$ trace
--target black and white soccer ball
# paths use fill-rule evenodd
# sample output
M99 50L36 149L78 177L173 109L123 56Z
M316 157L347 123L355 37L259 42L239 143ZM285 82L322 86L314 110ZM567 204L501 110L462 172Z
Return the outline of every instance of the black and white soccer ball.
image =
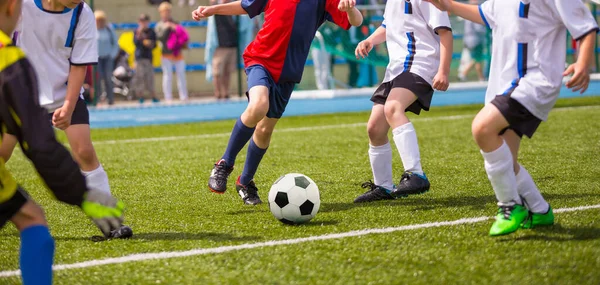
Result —
M268 199L271 212L277 219L286 224L299 224L307 222L316 216L320 206L320 197L318 188L314 181L302 174L292 173L280 177L272 186L270 190Z

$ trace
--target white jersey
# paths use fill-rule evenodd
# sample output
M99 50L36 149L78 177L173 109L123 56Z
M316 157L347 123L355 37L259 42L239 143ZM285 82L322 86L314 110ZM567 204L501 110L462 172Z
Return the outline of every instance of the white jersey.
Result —
M40 104L51 112L63 105L66 96L68 75L71 65L83 65L96 64L98 60L97 32L94 14L90 7L84 2L73 9L66 9L61 12L55 12L44 10L41 3L45 0L23 0L22 16L16 31L17 45L25 51L37 74L40 87Z
M485 23L493 32L492 57L490 71L490 79L486 95L486 103L490 102L496 95L509 95L520 103L541 120L546 120L559 95L566 59L566 30L568 29L574 39L578 39L598 30L598 26L590 12L580 0L490 0L478 6Z
M382 25L386 30L386 41L390 61L387 68L383 82L389 82L405 71L419 75L431 85L440 65L440 39L436 32L440 29L451 29L448 13L440 11L431 4L422 0L395 0L388 1L385 7L384 20Z

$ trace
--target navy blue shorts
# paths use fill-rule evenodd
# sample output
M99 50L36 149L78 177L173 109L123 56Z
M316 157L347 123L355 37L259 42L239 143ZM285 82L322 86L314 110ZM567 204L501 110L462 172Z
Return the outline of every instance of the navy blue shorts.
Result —
M271 118L278 119L282 117L293 90L295 86L295 82L285 82L275 83L275 82L269 72L261 65L254 65L245 69L247 77L248 90L255 86L264 86L268 88L269 92L269 108L266 117ZM245 93L249 100L248 92Z

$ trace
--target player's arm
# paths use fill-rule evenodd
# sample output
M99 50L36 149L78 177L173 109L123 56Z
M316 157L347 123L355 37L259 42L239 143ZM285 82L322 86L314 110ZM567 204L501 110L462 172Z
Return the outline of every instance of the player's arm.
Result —
M366 39L360 42L355 50L355 55L357 59L366 58L375 45L376 46L386 41L386 29L385 24L383 24L378 28Z
M70 126L70 123L72 115L80 95L81 91L85 78L87 70L87 65L71 65L68 77L67 86L66 96L64 104L61 108L55 111L52 120L53 125L60 129L65 129Z
M449 74L453 51L453 36L451 30L445 29L438 29L437 32L440 38L440 62L437 74L434 78L432 87L436 90L445 91L449 88L449 82L448 78Z
M362 25L363 17L359 10L355 7L356 3L356 0L340 0L338 5L338 9L347 13L347 17L349 22L352 26L358 26Z
M570 65L564 72L563 76L567 76L573 74L572 78L566 83L566 86L571 89L575 92L579 91L582 95L588 88L590 80L590 73L589 75L590 65L594 52L596 38L597 34L594 32L590 32L579 41L580 51L579 49L579 54L575 63Z
M196 10L192 12L192 16L194 20L198 21L205 18L215 15L241 15L248 14L242 5L242 1L233 2L211 6L199 6Z
M439 9L443 11L447 11L455 14L460 17L473 22L483 25L487 25L481 15L478 5L468 4L463 3L450 0L423 0L431 3Z

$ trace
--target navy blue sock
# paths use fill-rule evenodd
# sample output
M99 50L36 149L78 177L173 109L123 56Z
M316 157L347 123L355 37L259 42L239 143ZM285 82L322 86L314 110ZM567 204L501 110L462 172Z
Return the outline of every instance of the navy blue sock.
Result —
M54 253L54 241L49 232L48 227L41 225L37 225L24 229L21 233L20 266L23 284L52 284L52 268Z
M247 185L253 179L259 165L263 157L267 150L268 149L262 149L257 146L252 138L250 142L248 149L244 168L242 174L240 178L240 183L243 185Z
M236 122L232 131L228 144L227 148L222 158L226 161L227 165L230 167L234 166L236 158L238 154L252 136L254 132L255 128L250 128L245 126L242 122L240 117Z

